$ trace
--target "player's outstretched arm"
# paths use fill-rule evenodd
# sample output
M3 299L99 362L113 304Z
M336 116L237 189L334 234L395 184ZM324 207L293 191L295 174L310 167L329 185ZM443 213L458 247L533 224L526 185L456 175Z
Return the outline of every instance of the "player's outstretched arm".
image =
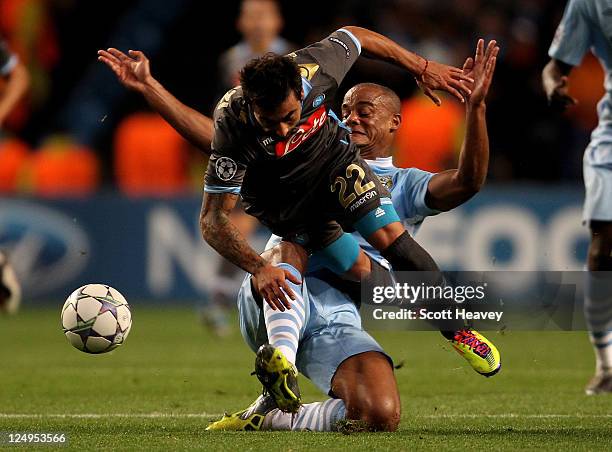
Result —
M0 125L1 127L6 118L15 106L27 91L30 85L30 76L25 66L20 62L18 62L7 77L6 84L0 95Z
M426 204L433 209L445 211L456 207L464 203L476 194L484 183L488 169L489 153L489 143L486 122L486 107L485 100L491 84L499 48L494 40L490 41L485 50L484 45L484 40L480 39L477 45L475 57L466 59L463 69L464 73L473 78L474 82L471 86L471 94L467 97L466 108L466 132L459 158L458 168L436 174L430 179L426 196Z
M550 106L558 110L563 111L567 108L578 103L576 99L568 94L569 87L568 76L573 67L556 59L551 59L542 72L542 80L543 88L545 92Z
M149 61L142 52L129 50L129 56L114 48L110 48L106 50L98 50L98 60L106 64L115 74L120 82L127 88L142 94L152 109L156 111L176 130L186 139L194 145L209 153L214 130L212 119L183 104L170 93L151 75Z
M291 309L290 302L285 295L294 300L296 296L286 283L286 278L298 285L302 283L288 271L270 264L253 249L231 220L230 213L236 204L238 195L230 193L205 193L200 218L200 225L203 238L220 254L234 264L253 275L253 284L258 293L264 298L271 308L280 310ZM285 293L280 290L282 288Z
M405 49L390 39L373 31L359 27L351 26L341 27L352 33L360 42L363 50L369 56L383 60L408 70L413 74L424 93L437 105L441 105L441 100L433 91L440 90L448 92L464 103L464 95L469 95L469 89L461 80L472 82L471 78L465 75L461 69L450 66L426 59Z

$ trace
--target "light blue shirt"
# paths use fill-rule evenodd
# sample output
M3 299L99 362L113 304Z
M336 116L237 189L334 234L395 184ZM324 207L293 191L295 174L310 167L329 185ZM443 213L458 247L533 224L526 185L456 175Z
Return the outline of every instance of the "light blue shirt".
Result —
M587 150L586 158L589 164L596 166L603 166L612 168L612 0L569 0L562 19L549 50L549 56L572 66L576 66L580 64L585 54L590 48L599 60L605 72L604 86L606 93L599 103L597 108L599 123L591 136L591 145Z

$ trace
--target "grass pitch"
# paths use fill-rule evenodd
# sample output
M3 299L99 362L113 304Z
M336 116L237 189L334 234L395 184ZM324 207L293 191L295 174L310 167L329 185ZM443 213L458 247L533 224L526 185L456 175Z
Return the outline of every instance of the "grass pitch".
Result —
M0 447L15 448L6 443L8 432L64 433L69 441L62 449L101 450L174 450L195 449L218 450L332 450L497 449L563 449L600 450L612 448L612 396L586 397L582 389L593 371L593 354L585 333L519 332L489 333L502 352L503 370L490 380L475 374L436 332L382 332L374 335L396 362L405 362L396 372L402 399L402 422L397 434L362 434L270 432L205 433L204 426L227 410L231 412L245 407L258 395L259 387L255 378L249 376L254 357L243 342L236 327L232 338L220 341L208 333L198 322L194 310L133 307L134 325L126 344L108 355L87 355L71 347L61 333L58 309L23 310L17 317L0 319L0 430L4 443ZM323 399L322 395L302 377L301 384L305 402ZM38 448L29 444L20 446L32 450ZM37 449L48 450L50 446L41 446Z

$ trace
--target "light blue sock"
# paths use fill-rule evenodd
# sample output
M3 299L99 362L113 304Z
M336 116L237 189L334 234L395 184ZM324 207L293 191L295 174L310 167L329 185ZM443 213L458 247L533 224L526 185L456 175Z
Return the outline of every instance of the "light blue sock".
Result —
M596 374L601 374L608 375L612 374L612 280L607 272L587 272L587 283L585 289L585 298L584 311L590 339L595 351L596 359Z
M344 403L341 399L330 399L323 402L316 402L303 405L300 407L297 413L286 413L276 409L267 414L262 425L262 430L285 430L308 431L333 431L337 429L336 425L339 420L345 419L346 413L346 409Z
M274 347L279 349L292 364L295 364L299 340L301 339L306 321L308 310L308 305L303 296L303 286L298 285L286 280L287 284L295 294L296 300L290 300L291 308L282 312L278 310L273 310L265 301L263 304L263 311L268 338L268 342ZM276 266L290 271L296 278L302 279L302 277L297 269L290 265L285 263L281 263Z

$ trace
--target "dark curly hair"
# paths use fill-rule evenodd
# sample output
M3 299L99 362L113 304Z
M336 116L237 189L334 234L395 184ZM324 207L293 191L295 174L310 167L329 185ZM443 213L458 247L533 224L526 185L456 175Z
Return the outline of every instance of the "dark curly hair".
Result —
M273 111L285 100L292 90L298 99L301 97L302 84L300 70L294 60L286 56L280 56L272 53L268 53L263 56L250 61L240 72L240 81L245 99L265 111Z

